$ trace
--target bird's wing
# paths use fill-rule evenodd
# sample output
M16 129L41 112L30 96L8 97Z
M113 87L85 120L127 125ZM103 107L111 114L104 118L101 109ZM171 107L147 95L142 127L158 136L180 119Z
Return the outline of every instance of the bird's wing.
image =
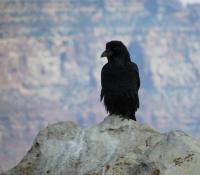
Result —
M132 62L132 66L133 68L136 72L135 73L137 85L137 90L139 90L140 86L140 81L139 70L137 64L136 64Z
M134 80L132 83L136 85L136 92L135 90L136 96L135 94L136 99L136 103L138 108L139 108L140 104L138 93L140 86L140 79L138 66L134 63L132 63L132 69L134 70L132 74L133 74Z
M140 87L140 83L139 72L137 65L135 63L131 63L122 69L116 71L116 81L117 87L119 87L118 91L120 92L121 91L132 93L137 93Z
M111 65L107 64L102 68L101 77L102 92L121 93L132 91L134 93L138 91L140 87L140 83L139 72L137 65L134 63L132 63L127 66L123 68L118 68L114 67Z
M126 67L122 68L117 68L111 65L107 64L102 68L101 75L101 83L102 87L100 99L102 100L103 99L105 94L109 94L124 95L130 97L136 98L137 107L139 107L139 104L138 91L140 87L140 83L139 72L137 65L134 63L130 63L132 64L128 64Z

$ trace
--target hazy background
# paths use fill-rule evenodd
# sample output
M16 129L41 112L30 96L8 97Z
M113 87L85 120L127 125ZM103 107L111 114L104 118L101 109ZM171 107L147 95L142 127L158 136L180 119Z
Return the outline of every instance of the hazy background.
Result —
M30 147L34 138L40 129L50 124L60 121L72 120L83 127L93 125L103 120L106 115L103 106L99 101L100 87L100 70L107 60L100 58L100 54L104 50L106 42L113 39L122 40L128 47L133 60L138 64L140 71L141 83L140 96L141 106L136 115L138 122L148 124L162 132L174 129L180 129L198 138L200 137L200 39L200 4L199 0L191 4L186 4L195 0L182 1L174 0L69 0L0 0L0 7L0 171L10 168L16 164L25 154Z

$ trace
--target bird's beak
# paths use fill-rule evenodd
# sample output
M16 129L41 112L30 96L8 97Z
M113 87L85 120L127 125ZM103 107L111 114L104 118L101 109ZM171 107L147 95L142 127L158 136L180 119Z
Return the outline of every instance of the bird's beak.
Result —
M112 55L112 52L108 50L105 50L101 55L101 57L107 57Z

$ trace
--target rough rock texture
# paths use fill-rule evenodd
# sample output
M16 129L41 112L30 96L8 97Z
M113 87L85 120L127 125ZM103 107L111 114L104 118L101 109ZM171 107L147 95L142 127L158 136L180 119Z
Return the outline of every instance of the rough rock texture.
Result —
M148 126L143 124L139 124L133 121L125 120L121 121L120 117L112 116L106 118L103 122L92 128L80 129L77 125L72 122L62 122L49 126L41 131L36 138L32 147L25 157L23 159L16 167L4 174L7 175L43 175L47 174L56 175L199 175L200 169L200 143L188 135L181 131L174 131L167 133L161 133L157 132Z

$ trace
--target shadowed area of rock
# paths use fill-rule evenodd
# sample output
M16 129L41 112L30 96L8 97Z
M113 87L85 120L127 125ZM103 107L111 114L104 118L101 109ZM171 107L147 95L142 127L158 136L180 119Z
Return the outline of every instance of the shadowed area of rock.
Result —
M32 147L20 163L16 167L3 174L6 175L19 175L23 174L30 175L57 175L129 175L199 175L200 169L200 143L188 135L181 131L174 131L167 133L161 133L157 132L148 126L143 124L139 124L134 121L130 120L121 121L119 117L113 116L106 117L104 121L94 127L82 129L72 122L61 122L50 126L40 131L34 142Z

